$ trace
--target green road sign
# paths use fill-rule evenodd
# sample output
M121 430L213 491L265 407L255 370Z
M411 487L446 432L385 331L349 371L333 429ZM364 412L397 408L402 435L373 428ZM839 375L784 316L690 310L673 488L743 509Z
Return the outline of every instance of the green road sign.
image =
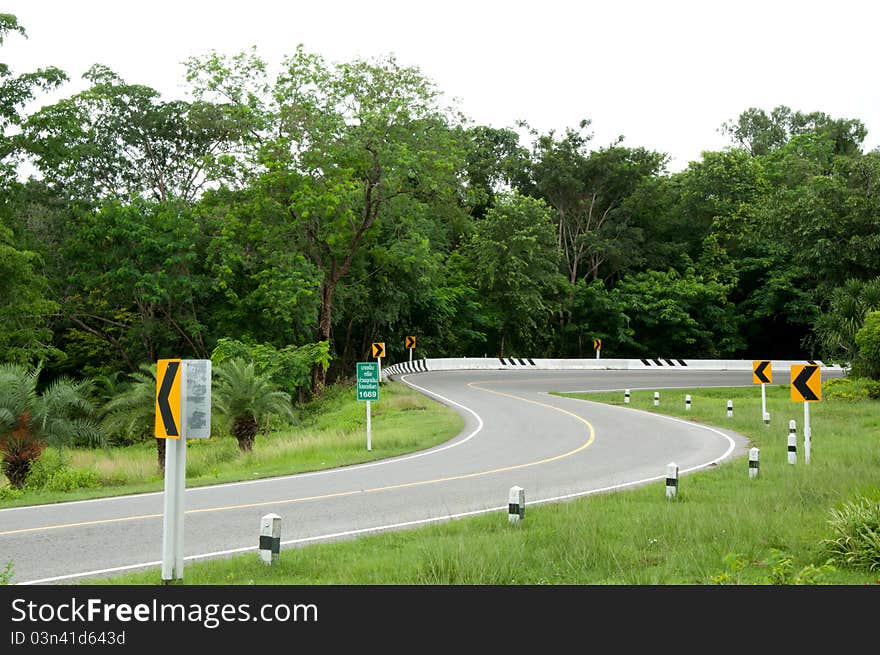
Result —
M357 380L356 384L358 401L377 401L379 398L379 374L378 363L374 362L359 362L356 364Z

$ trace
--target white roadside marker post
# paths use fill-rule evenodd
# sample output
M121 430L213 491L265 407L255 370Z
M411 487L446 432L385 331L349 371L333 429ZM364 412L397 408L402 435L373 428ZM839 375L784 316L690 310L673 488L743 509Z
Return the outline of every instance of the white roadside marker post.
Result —
M630 391L629 389L625 389L624 394L624 403L629 405L630 401Z
M677 496L679 469L678 464L672 463L668 464L667 468L666 485L666 499L672 499Z
M727 404L727 416L728 418L732 418L733 414L733 401L728 399Z
M793 465L796 464L797 458L797 445L796 422L795 420L790 420L789 424L788 447L788 463Z
M659 402L660 394L659 392L654 392L654 406L659 406Z
M280 545L281 517L273 512L260 518L259 547L259 556L261 561L266 564L274 564L278 562L280 555Z
M749 452L749 478L754 479L758 476L759 472L759 449L756 447L752 447Z
M691 394L690 396L689 394L685 396L685 412L689 412L691 408Z
M508 519L510 524L518 525L524 520L525 504L525 497L524 488L517 486L512 486L509 491Z

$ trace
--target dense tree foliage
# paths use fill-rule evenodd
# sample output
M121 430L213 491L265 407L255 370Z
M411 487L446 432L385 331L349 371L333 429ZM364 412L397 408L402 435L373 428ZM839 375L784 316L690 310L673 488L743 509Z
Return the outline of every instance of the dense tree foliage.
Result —
M405 357L404 336L418 335L417 356L592 357L592 338L602 337L605 357L824 357L847 361L855 357L865 316L879 308L876 280L880 274L880 152L863 150L866 129L859 120L791 110L750 108L720 127L732 143L668 174L666 154L617 142L594 146L589 119L559 133L473 125L420 72L389 57L332 64L300 47L276 68L252 51L230 56L214 53L188 61L189 100L167 101L154 89L124 80L104 66L89 69L87 90L24 115L24 104L66 78L57 68L17 77L0 66L0 154L4 171L0 210L0 361L45 362L46 376L140 374L160 357L244 358L285 393L303 400L329 380L351 375L354 362L367 358L371 341L385 341L391 362ZM13 16L0 15L0 37L24 33ZM25 181L20 164L26 160L39 172ZM253 420L240 433L250 440Z

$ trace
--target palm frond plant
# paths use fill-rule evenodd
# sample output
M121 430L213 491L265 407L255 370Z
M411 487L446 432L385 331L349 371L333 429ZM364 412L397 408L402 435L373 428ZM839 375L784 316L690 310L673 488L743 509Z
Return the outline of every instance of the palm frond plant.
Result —
M103 405L101 423L103 430L116 443L127 444L145 441L151 438L155 438L156 364L141 364L137 370L129 375L130 380L120 393ZM158 471L164 473L165 457L165 439L156 439Z
M214 407L216 411L230 422L230 431L237 440L241 452L252 452L256 437L264 421L273 416L281 416L293 421L293 414L290 395L278 389L268 374L258 373L254 364L241 358L235 358L222 362L215 370L215 382L212 390Z
M64 376L51 383L40 393L37 388L41 367L30 369L19 364L0 364L0 452L2 469L12 487L18 489L24 487L28 473L47 445L63 445L80 439L96 445L103 444L103 434L93 418L94 408L89 398L93 390L91 381L76 382Z

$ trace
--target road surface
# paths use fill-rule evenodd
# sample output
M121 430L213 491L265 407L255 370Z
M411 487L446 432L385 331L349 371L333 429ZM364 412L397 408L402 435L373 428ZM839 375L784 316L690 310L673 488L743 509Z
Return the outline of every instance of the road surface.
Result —
M509 487L517 484L525 489L527 505L609 491L664 478L668 462L677 462L682 474L746 453L746 439L733 433L634 410L548 395L549 391L598 390L750 385L752 373L667 370L627 371L514 371L444 371L404 376L405 382L455 408L465 419L465 428L454 440L429 450L378 462L313 473L188 489L185 502L185 553L188 561L256 550L260 517L272 511L282 516L282 545L286 547L420 525L491 511L506 512ZM12 558L15 583L66 583L88 575L103 575L161 564L163 493L158 493L0 510L0 565ZM671 403L671 393L661 397Z

